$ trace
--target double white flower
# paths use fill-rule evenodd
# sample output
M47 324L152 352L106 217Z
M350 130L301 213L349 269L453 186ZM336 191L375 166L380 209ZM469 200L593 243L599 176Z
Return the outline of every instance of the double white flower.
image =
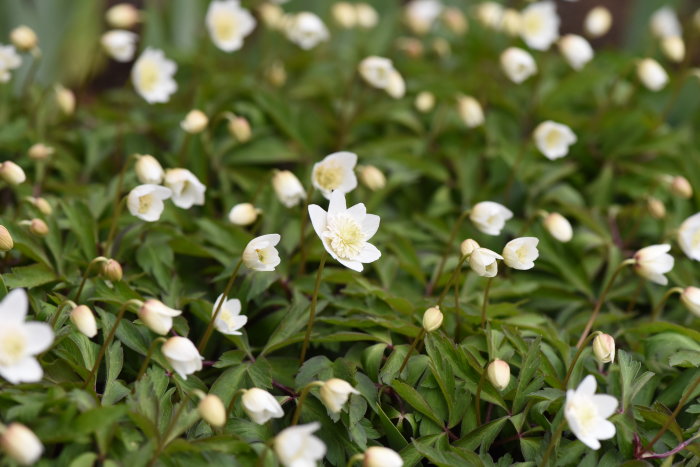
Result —
M317 430L322 426L317 422L307 424L303 425L291 426L281 431L274 439L274 449L280 461L284 467L306 467L315 466L319 460L323 459L326 453L326 445L318 438L311 434Z
M674 265L674 258L668 253L672 247L667 244L655 245L643 248L636 252L634 256L634 266L637 273L641 276L651 281L661 285L668 285L668 280L664 274L670 272Z
M278 251L275 247L279 242L281 238L279 234L268 234L253 239L248 243L243 252L242 257L243 262L247 268L257 271L273 271L277 265L281 262Z
M577 142L577 137L570 128L566 125L548 120L539 124L533 134L537 148L542 154L550 160L554 160L566 156L569 151L569 147Z
M601 445L599 441L612 438L616 432L614 424L607 420L615 411L618 405L617 399L612 396L604 394L595 394L596 388L596 381L594 376L588 375L583 380L576 390L569 389L566 396L565 409L565 416L571 430L578 439L589 447L595 450L599 449Z
M227 335L239 335L243 334L239 330L246 324L248 320L247 316L241 314L241 303L239 299L227 299L221 306L220 310L214 324L215 328L220 332ZM224 298L222 293L217 299L212 309L212 315L219 306L219 304Z
M557 14L554 3L550 1L544 1L531 4L524 9L521 13L519 22L520 28L520 35L527 45L531 48L537 50L546 50L559 38L559 30L560 20Z
M320 206L314 204L309 206L309 214L315 231L321 240L327 252L336 260L345 266L356 271L363 271L363 263L370 263L380 258L381 253L375 246L368 242L378 229L380 221L379 215L367 214L365 204L359 203L347 209L345 195L342 191L334 191L330 197L328 212L324 211Z
M679 244L684 253L690 258L697 261L700 261L700 211L683 221L678 231L677 238Z
M357 184L357 178L354 171L357 161L357 155L350 152L343 151L331 154L327 156L321 161L313 165L312 173L312 183L315 188L320 191L326 199L330 199L332 192L337 191L347 193L356 188Z
M153 184L146 184L138 186L131 190L127 198L127 207L132 215L148 222L153 222L159 219L164 209L164 201L172 196L172 191L168 188Z
M506 221L513 217L513 213L506 207L498 203L490 201L483 201L475 205L471 210L469 215L470 219L479 230L486 234L496 236L500 234L505 225Z
M180 168L166 170L164 177L164 185L172 191L172 199L174 204L180 208L187 209L194 205L204 205L206 186L201 183L193 173L186 169Z
M131 74L131 78L136 91L149 103L164 103L169 101L170 97L177 89L177 84L173 78L177 70L177 65L172 61L167 59L162 50L150 48L146 48L133 66Z
M240 49L243 45L243 39L253 31L256 25L256 20L249 11L241 7L239 0L215 0L211 2L207 11L205 22L210 36L215 45L220 49L226 52L231 52Z

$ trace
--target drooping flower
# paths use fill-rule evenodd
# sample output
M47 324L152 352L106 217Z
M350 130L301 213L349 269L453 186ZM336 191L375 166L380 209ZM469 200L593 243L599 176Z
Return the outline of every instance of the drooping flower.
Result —
M634 254L634 266L637 273L641 276L651 281L661 285L668 285L668 279L663 275L672 270L674 263L674 258L667 253L672 247L667 244L654 245L640 249Z
M537 73L537 66L533 57L526 51L520 48L514 47L510 47L503 52L500 57L501 66L504 72L512 82L519 84L523 82L533 75Z
M233 298L235 299L228 299L222 304L214 324L215 328L220 332L227 335L239 335L243 334L239 330L246 324L248 319L246 315L241 315L241 303L239 299ZM212 309L212 315L219 306L219 304L224 297L222 293L217 299Z
M12 384L38 382L43 378L43 371L35 356L49 348L54 339L54 332L48 324L40 322L24 322L28 309L28 298L24 289L13 289L0 303L0 375Z
M11 78L11 71L21 66L22 60L14 46L9 45L5 46L0 44L0 83L7 83Z
M0 436L0 446L6 455L21 465L32 465L40 458L44 450L44 447L38 437L31 430L21 423L13 422L7 426L6 430Z
M187 379L187 376L202 369L202 357L193 343L185 337L176 336L168 339L161 347L161 351L176 373L178 373L183 379Z
M573 145L578 139L569 126L563 124L551 121L545 121L538 125L533 134L537 148L544 156L551 160L561 158L567 155L569 151L569 146Z
M309 12L302 12L294 15L286 25L285 30L288 39L303 49L308 50L313 48L321 42L328 40L329 36L328 30L322 20L316 14Z
M298 205L300 201L306 198L306 193L299 179L291 172L287 170L283 170L275 173L272 179L273 187L278 198L283 205L289 208Z
M575 70L579 70L585 66L589 61L593 59L594 54L593 49L588 41L581 36L573 34L568 34L561 38L559 42L559 48L561 53L569 65Z
M550 1L542 1L528 5L521 13L520 18L520 34L522 38L529 47L536 50L546 50L559 38L559 29L560 19L556 12L556 8L554 3Z
M319 205L309 205L309 214L315 231L321 240L327 252L336 260L345 266L356 271L363 271L363 263L370 263L380 258L381 253L375 246L368 242L374 235L379 227L380 219L377 215L367 214L365 205L361 203L348 208L346 206L345 194L341 191L334 191L330 197L328 212L324 211Z
M210 36L215 45L220 49L226 52L232 52L240 49L243 45L244 38L250 34L254 29L256 25L256 20L248 10L242 8L238 0L215 0L211 2L207 11L205 22Z
M281 263L279 253L275 247L279 242L281 238L279 234L267 234L253 239L248 243L243 252L242 256L243 262L247 268L257 271L274 271L275 267Z
M119 62L128 62L132 60L136 51L136 44L138 40L138 35L130 31L124 30L111 30L102 35L101 40L101 45L110 57Z
M164 208L164 201L172 196L172 191L168 188L152 184L145 184L138 186L131 190L127 198L127 206L131 214L145 221L150 222L157 221L160 217Z
M280 418L284 416L284 411L274 396L268 392L259 388L255 387L250 389L245 390L241 398L244 410L248 416L256 423L262 425L266 423L273 418Z
M539 240L535 237L521 237L509 241L504 248L503 253L504 262L511 268L521 270L528 270L534 268L534 261L538 258L539 254L537 247Z
M573 237L573 229L569 221L559 213L554 212L547 215L544 220L543 223L545 227L554 238L563 243L569 242Z
M321 426L317 421L303 425L291 426L281 431L274 439L274 449L280 461L284 467L308 467L315 466L319 460L323 459L326 453L326 446L319 438L315 437L312 433L318 430Z
M160 335L166 335L172 329L173 323L173 318L181 315L182 311L171 308L167 306L159 300L150 299L145 301L138 311L138 315L142 322L152 331Z
M513 217L513 213L506 207L498 203L490 201L483 201L475 205L471 210L469 215L470 219L479 230L486 234L495 236L500 234L505 225L506 221Z
M339 413L351 394L361 394L357 390L352 387L348 382L337 378L333 378L324 382L319 391L321 399L326 407L333 413Z
M469 264L472 270L473 270L479 275L483 277L496 277L498 268L497 260L503 260L502 256L486 248L482 247L475 249L469 257Z
M596 381L594 375L587 375L576 390L568 389L565 406L565 417L571 430L578 439L589 447L595 450L599 449L601 445L599 440L605 440L614 437L616 432L614 424L607 420L615 411L618 405L617 399L607 394L595 394L596 388Z
M141 55L134 64L131 74L132 81L137 92L149 103L164 103L169 101L170 97L177 89L177 84L173 78L177 70L177 65L172 61L167 59L162 50L154 49L149 47L144 50Z
M187 209L194 205L203 205L205 201L205 196L206 186L201 183L193 173L186 169L180 168L166 170L164 177L164 185L172 190L172 199L174 204L180 208Z
M345 151L330 154L321 161L314 164L312 171L312 183L314 187L320 191L325 198L330 199L332 192L337 191L347 193L355 189L357 185L357 178L354 171L357 160L357 154Z

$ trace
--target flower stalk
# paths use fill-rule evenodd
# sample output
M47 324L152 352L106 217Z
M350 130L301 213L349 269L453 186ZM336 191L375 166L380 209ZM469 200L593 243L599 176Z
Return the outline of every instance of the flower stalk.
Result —
M684 289L680 287L675 287L667 290L653 310L650 318L651 322L655 322L659 318L668 299L675 293L683 294Z
M305 400L312 389L316 387L321 387L325 384L320 381L313 381L305 386L302 390L299 397L296 408L291 421L291 426L297 425L300 419L302 406Z
M309 318L300 356L300 365L304 363L315 318L318 298L322 275L327 257L327 255L324 251L317 272L315 284L311 302Z
M455 239L463 221L469 214L470 210L464 210L460 215L453 226L444 252L439 263L435 274L429 283L426 288L426 295L431 295L435 286L441 275Z
M198 346L198 351L202 354L213 332L215 322L232 288L241 266L243 263L243 258L241 258L236 265L232 274L224 290L223 295L221 300L219 300L216 308L209 322L201 341Z

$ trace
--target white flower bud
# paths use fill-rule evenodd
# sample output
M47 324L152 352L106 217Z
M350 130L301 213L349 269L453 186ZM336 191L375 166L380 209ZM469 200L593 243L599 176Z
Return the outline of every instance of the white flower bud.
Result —
M386 179L383 173L376 167L372 165L366 165L364 166L358 166L357 169L359 173L359 178L361 182L371 190L374 191L379 190L385 187L386 183Z
M161 349L163 354L176 373L178 373L183 379L187 379L187 375L191 374L202 369L202 362L203 358L199 353L194 344L188 338L176 336L168 339L163 345Z
M520 34L522 19L520 12L512 8L508 8L503 12L501 24L500 28L508 35L512 37L518 36Z
M468 128L475 128L482 125L485 122L483 110L479 102L474 98L470 96L458 96L458 112L462 120Z
M573 69L578 70L582 68L593 58L594 54L592 47L586 39L578 35L572 34L568 34L561 38L559 42L559 47L560 51L567 62Z
M49 227L47 225L42 219L35 218L30 221L29 228L30 232L35 235L42 237L48 235L49 231Z
M614 361L615 353L615 341L613 337L607 334L601 333L594 338L593 345L593 350L596 360L600 363L611 363Z
M424 313L422 320L422 325L425 332L429 333L434 331L440 328L442 324L444 317L438 305L427 309Z
M55 153L55 149L54 148L43 143L36 143L30 147L28 151L28 155L31 159L36 160L44 160L48 158Z
M339 413L351 394L361 394L357 390L352 387L349 383L341 379L333 378L324 382L319 391L321 399L326 407L333 413Z
M334 20L337 24L343 28L349 29L355 27L357 24L357 14L354 5L347 2L341 1L333 4L331 12Z
M244 226L249 225L255 222L258 216L261 211L253 206L251 203L243 203L233 206L229 213L228 218L230 222L236 225Z
M593 38L601 37L609 31L612 24L612 14L606 7L598 6L589 11L584 21L584 29L587 35Z
M120 263L113 259L108 259L103 265L102 263L101 273L104 278L112 282L117 282L121 280L123 275L123 271Z
M181 311L170 308L158 300L150 299L144 302L138 312L138 315L142 322L151 330L157 334L161 335L165 335L171 330L173 323L173 318L180 315Z
M291 172L287 170L283 170L275 173L272 179L273 186L278 198L282 204L289 208L298 205L300 201L306 198L306 193L299 179Z
M478 20L485 26L492 29L500 29L502 24L504 13L504 9L502 5L493 1L485 1L487 2L482 2L477 5L476 14Z
M223 403L219 397L213 394L209 394L202 398L198 405L198 412L202 419L204 420L212 426L217 427L221 427L225 425L227 417L226 409Z
M12 30L10 34L10 39L13 45L19 50L27 52L33 50L38 44L38 38L34 30L24 25L22 25Z
M93 338L97 333L97 324L93 313L86 305L79 305L72 310L70 314L70 320L80 332L90 338Z
M21 465L30 465L35 463L42 455L44 448L41 442L35 434L28 428L24 425L16 422L10 424L0 436L0 445L7 455L9 457Z
M111 27L118 28L128 29L136 25L140 20L140 11L130 4L122 3L123 4L118 4L108 9L106 13L106 21Z
M249 123L247 119L243 117L234 117L229 119L228 128L230 133L237 141L241 143L245 143L250 140L252 135L252 131Z
M135 165L135 170L138 180L143 184L151 184L158 185L163 181L164 171L161 165L153 155L139 155Z
M460 246L461 256L469 256L477 249L481 247L475 240L471 239L465 239Z
M396 70L392 70L389 75L387 84L386 88L386 92L393 98L398 99L403 97L405 93L405 82L403 78L400 73Z
M430 112L434 108L435 104L435 98L434 94L428 91L424 91L419 93L416 97L414 105L419 112L424 113Z
M448 7L444 9L442 14L442 18L445 24L454 34L458 35L462 35L466 33L468 28L468 23L466 18L463 12L459 8L455 7Z
M700 288L690 286L684 289L681 295L681 301L686 307L689 311L698 317L700 317Z
M682 62L685 56L685 44L682 38L678 36L671 36L661 39L661 48L666 57L670 60L674 62L678 63Z
M645 87L652 91L658 91L664 88L668 81L668 75L662 66L655 60L651 58L645 58L647 59L640 60L637 65L637 73L640 80Z
M513 83L520 84L533 75L537 73L537 66L533 57L526 51L520 48L514 47L510 47L503 52L500 57L501 66L504 72Z
M654 197L650 197L647 201L647 206L648 210L652 217L659 219L663 219L666 214L666 210L663 202L658 199Z
M11 161L6 161L0 165L0 177L7 183L11 185L17 185L22 183L26 180L26 176L22 168L13 162Z
M244 410L248 416L252 420L256 423L262 425L266 423L272 418L280 418L284 416L284 411L274 396L268 392L262 389L254 387L245 391L242 397L242 402Z
M74 113L76 105L76 98L74 93L70 90L61 85L56 85L54 89L55 89L55 96L57 104L61 111L66 115L71 115Z
M358 3L355 4L357 23L358 26L365 29L369 29L375 27L378 23L379 17L377 12L372 6L367 3Z
M13 248L14 244L12 237L8 230L4 226L0 225L0 252L5 252L10 250Z
M362 467L402 467L404 464L403 460L399 454L391 449L378 446L371 446L365 452Z
M186 116L184 120L180 124L181 128L188 133L192 134L196 134L202 132L207 127L208 123L208 117L201 110L195 109L189 112Z
M681 198L688 199L692 197L693 193L692 187L686 177L680 176L676 176L671 179L670 189L672 193L677 196Z
M569 242L573 237L573 230L571 224L565 217L558 213L554 212L547 215L543 222L544 226L554 238L563 243Z
M469 257L469 264L472 270L482 277L494 277L497 275L498 267L497 260L503 260L502 256L488 249L482 247L475 249Z
M492 361L487 368L487 375L489 380L494 387L500 391L503 391L508 385L510 381L510 367L504 360L497 359Z
M24 198L39 210L43 214L47 216L52 214L53 210L51 206L47 200L41 197L36 198L37 197L30 197L32 196Z

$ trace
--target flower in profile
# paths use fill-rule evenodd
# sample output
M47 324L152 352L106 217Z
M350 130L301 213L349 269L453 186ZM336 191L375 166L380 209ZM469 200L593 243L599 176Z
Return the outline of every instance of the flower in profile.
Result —
M534 262L539 256L539 252L537 248L539 241L536 237L521 237L509 241L504 248L503 253L504 262L511 268L521 270L528 270L534 268Z
M570 428L576 437L587 446L595 450L599 449L601 445L599 440L605 440L614 437L616 432L614 424L606 419L616 411L618 404L617 398L606 394L595 394L596 388L596 381L594 375L587 375L575 391L571 389L567 391L564 414Z
M241 301L235 298L226 300L222 304L214 324L215 328L220 332L227 335L243 335L239 330L246 324L248 319L246 315L241 315ZM212 316L220 303L224 298L222 293L217 299L212 309Z
M134 64L131 73L131 78L137 92L149 103L164 103L169 101L170 97L177 89L177 84L173 78L177 70L177 65L172 61L167 59L162 50L154 49L149 47L144 50L141 55Z
M186 169L180 168L166 170L164 177L164 185L172 190L172 199L174 204L180 208L187 209L194 205L203 205L205 200L205 194L206 188L197 178L193 173Z
M573 229L569 221L559 213L554 212L547 215L544 220L543 223L545 227L554 238L563 243L569 242L573 237Z
M506 207L498 203L490 201L483 201L475 205L471 210L469 215L470 219L480 231L488 235L498 236L505 225L506 221L513 217L513 213Z
M559 42L559 48L561 53L569 65L575 70L579 70L585 66L589 61L593 59L594 54L593 49L588 41L581 36L573 34L568 34L561 38Z
M329 36L328 30L322 20L316 14L309 12L302 12L294 15L285 26L285 31L288 39L303 49L308 50L313 48L321 42L328 40Z
M474 97L461 95L457 98L458 104L458 112L462 120L468 128L475 128L482 125L484 122L484 113L481 104Z
M672 247L667 244L654 245L640 249L634 254L634 266L637 273L641 276L651 281L661 285L668 285L668 280L664 274L670 272L674 265L674 258L668 253Z
M206 114L200 110L194 109L190 111L180 123L180 127L186 132L190 134L196 134L202 132L207 127L209 120Z
M339 413L342 409L343 405L348 401L350 394L361 394L357 390L352 387L348 382L337 378L333 378L324 382L319 391L321 399L326 407L333 413Z
M245 226L249 225L255 222L261 211L250 203L240 203L234 206L233 206L229 213L228 218L231 223L236 225Z
M160 217L164 208L164 201L172 196L172 191L168 188L153 184L145 184L138 186L131 190L127 198L127 206L131 214L145 221L150 222L157 221Z
M521 12L520 19L520 36L530 48L537 50L546 50L559 38L559 31L560 19L557 14L555 4L550 1L541 1L529 5Z
M480 247L480 248L475 249L469 257L469 264L472 270L482 277L496 277L498 268L497 260L503 260L502 256L488 249Z
M652 91L658 91L664 88L668 81L668 75L662 66L655 60L651 58L646 58L639 61L637 65L637 73L640 80L645 87Z
M309 214L315 231L321 240L327 252L336 260L345 266L358 272L363 270L363 263L371 263L380 258L381 253L375 246L368 242L374 235L378 229L380 221L379 216L366 213L366 206L361 203L346 209L345 194L341 191L334 191L331 195L329 204L328 213L319 206L314 204L309 206Z
M279 242L281 238L279 234L267 234L253 239L248 243L243 252L242 257L243 262L247 268L257 271L274 271L276 266L281 262L278 251L275 247Z
M280 418L284 416L284 411L274 396L268 392L259 388L255 387L250 389L245 390L241 398L244 410L248 416L256 423L262 425L266 423L273 418Z
M526 51L520 48L514 47L510 47L503 52L500 57L501 66L504 72L512 82L519 84L523 82L533 75L537 73L537 66L533 57Z
M172 329L173 323L173 318L181 315L182 311L171 308L167 306L159 300L149 299L144 302L138 311L138 315L142 322L152 331L160 335L166 335Z
M21 423L13 422L7 426L5 430L0 436L0 446L6 455L21 465L32 465L40 458L44 450L44 447L38 437L31 430Z
M207 11L205 22L210 36L215 45L220 49L226 52L232 52L240 49L243 45L243 39L253 31L256 25L256 20L248 10L242 8L238 0L215 0L211 2Z
M650 27L652 34L658 38L677 37L682 36L682 30L680 22L676 13L670 6L664 6L653 13L650 19Z
M15 69L21 66L22 60L14 46L8 45L0 45L0 83L8 82L11 78L11 70Z
M273 187L278 198L283 205L289 208L298 205L300 201L306 198L306 193L299 179L291 172L287 170L277 171L272 178Z
M364 452L363 467L402 467L404 464L403 460L398 453L391 449L379 446L371 446Z
M312 183L314 187L320 191L325 198L330 199L332 192L337 191L347 193L356 188L357 184L357 178L354 171L357 160L357 155L350 152L343 151L331 154L327 156L321 161L314 164L312 171Z
M573 145L577 141L577 137L567 125L551 121L545 121L538 125L533 134L537 148L544 156L550 160L554 160L566 156L569 151L569 146Z
M309 424L291 426L281 431L274 439L274 449L280 461L284 467L308 467L315 466L319 460L323 459L326 453L326 446L319 438L315 437L312 433L318 430L321 426L317 421Z
M683 221L679 228L677 236L678 243L685 254L690 258L697 261L700 261L700 211Z
M145 155L139 155L135 164L135 170L138 180L143 184L150 184L157 185L161 183L164 175L164 171L161 165L156 158L147 154Z
M97 333L97 324L93 313L86 305L79 305L72 310L69 316L71 321L81 333L90 338L94 337Z
M700 288L690 286L684 289L681 295L681 301L686 307L692 313L700 318Z
M35 356L49 348L54 339L54 332L48 324L41 322L24 322L28 309L28 298L24 289L13 289L0 303L0 375L12 384L38 382L43 378L43 371Z
M598 6L589 11L584 20L584 29L587 35L594 38L600 37L606 34L610 30L612 23L612 14L606 7Z
M404 20L408 27L416 34L426 34L432 27L435 21L443 11L444 5L438 0L413 0L407 4L404 10Z
M180 375L183 379L187 379L187 376L202 369L202 357L193 343L185 337L176 336L170 338L162 345L161 350L163 354L176 373Z
M119 62L128 62L132 60L136 51L136 44L138 40L138 34L125 30L112 30L103 34L100 41L103 48L110 57Z
M26 175L24 171L20 166L15 163L11 161L6 161L0 164L0 177L7 183L11 185L18 185L26 181Z

